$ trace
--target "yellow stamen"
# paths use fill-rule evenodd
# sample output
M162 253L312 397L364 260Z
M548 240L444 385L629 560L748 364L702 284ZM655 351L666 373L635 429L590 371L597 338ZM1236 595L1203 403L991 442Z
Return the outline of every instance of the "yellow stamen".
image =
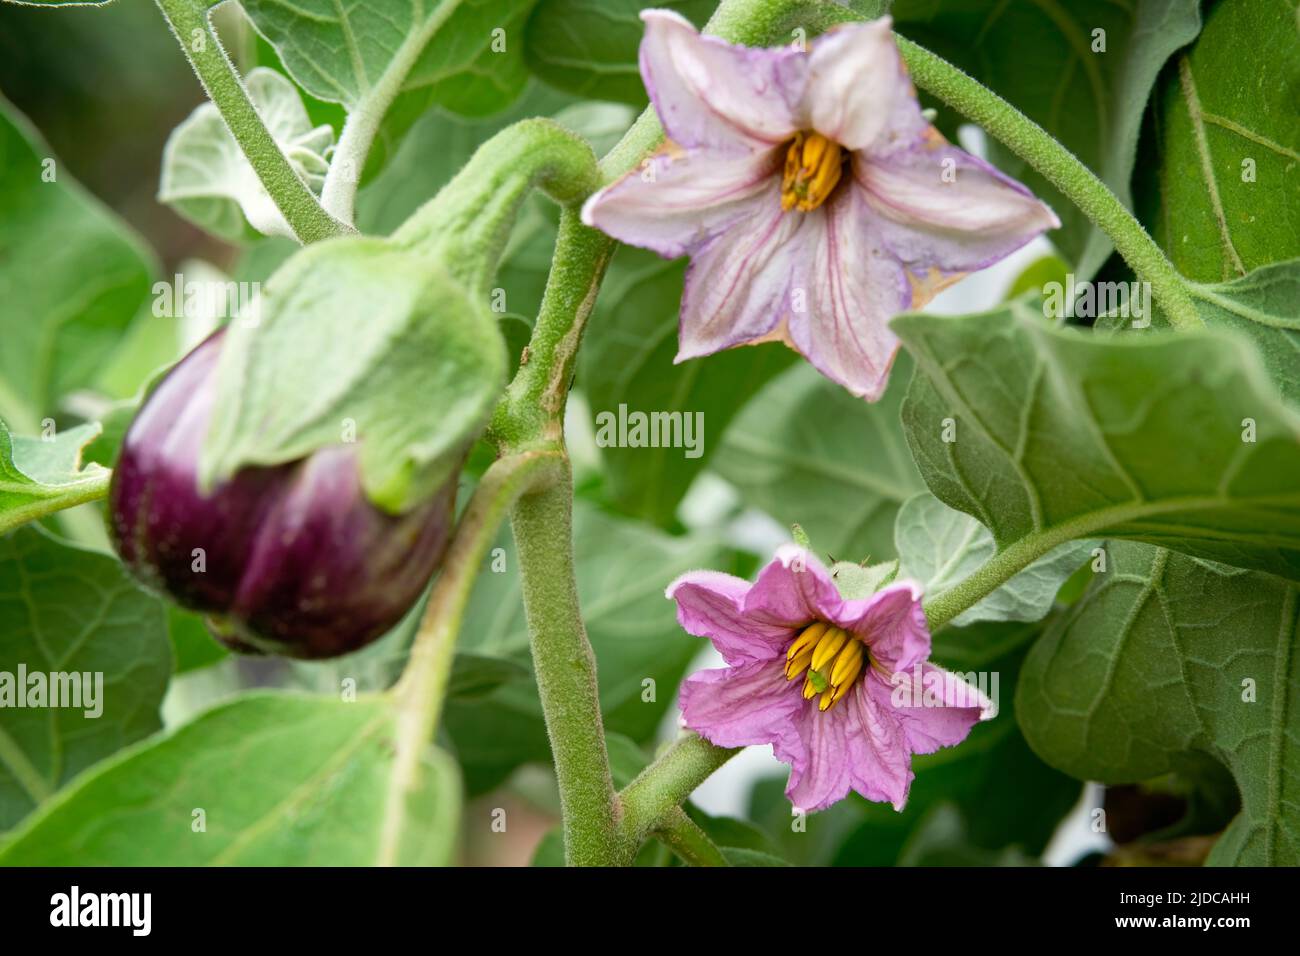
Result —
M847 684L852 682L862 670L865 653L865 646L858 640L854 639L847 643L836 659L831 675L831 683L835 685Z
M836 656L849 638L847 633L841 629L832 627L828 629L816 646L813 654L812 665L814 670L820 670Z
M845 155L840 145L815 132L798 132L788 148L783 176L781 206L783 210L811 211L822 205L831 194L841 177Z
M785 673L788 680L792 680L803 674L808 668L812 659L812 648L808 648L797 657L788 660L785 669Z
M801 693L805 700L819 698L818 707L823 712L834 706L858 680L867 666L879 666L872 660L865 644L841 628L818 622L804 629L787 650L785 670L787 680L793 680L801 676L805 678Z
M828 624L819 621L814 623L806 628L792 644L787 653L787 661L792 660L807 650L811 650L817 643L828 628Z

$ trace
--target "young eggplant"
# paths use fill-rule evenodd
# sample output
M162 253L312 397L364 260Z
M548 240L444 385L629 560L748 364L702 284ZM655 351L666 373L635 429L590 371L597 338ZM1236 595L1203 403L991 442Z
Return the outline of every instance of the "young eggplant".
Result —
M216 397L216 371L225 332L219 330L183 358L152 391L126 433L108 494L110 536L125 565L149 588L163 592L180 605L204 613L215 636L234 650L309 659L334 657L362 647L388 631L415 602L442 559L453 524L458 468L436 493L404 514L390 514L376 507L363 492L354 445L323 446L300 460L272 467L245 467L204 495L199 489L198 461Z

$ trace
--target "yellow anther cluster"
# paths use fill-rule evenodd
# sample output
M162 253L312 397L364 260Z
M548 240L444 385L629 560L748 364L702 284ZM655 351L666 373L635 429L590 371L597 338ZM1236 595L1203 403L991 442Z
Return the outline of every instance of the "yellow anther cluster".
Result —
M787 151L782 187L781 208L786 211L793 209L805 212L815 209L824 203L840 180L844 156L842 148L838 144L815 132L809 133L800 132L796 134Z
M868 660L866 644L842 629L818 621L802 631L788 649L785 670L787 681L806 675L802 693L806 700L819 696L818 706L820 711L826 711L843 697L862 672Z

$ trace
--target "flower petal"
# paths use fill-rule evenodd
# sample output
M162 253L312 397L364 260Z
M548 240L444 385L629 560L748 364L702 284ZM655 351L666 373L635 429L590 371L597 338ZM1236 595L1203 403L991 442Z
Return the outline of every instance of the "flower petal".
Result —
M872 658L891 673L908 670L928 657L931 649L931 639L926 618L920 601L921 587L915 581L904 580L895 582L868 597L844 602L835 621L841 626L859 636L867 643Z
M910 306L912 292L904 269L869 230L872 221L858 189L843 189L819 210L805 214L800 246L806 249L793 285L787 335L794 346L823 374L856 395L874 401L882 395L899 343L887 324L892 317Z
M794 544L787 544L779 548L772 561L763 568L745 598L744 609L747 618L789 628L798 628L817 620L834 620L843 602L831 574L814 554Z
M728 44L716 38L702 36L681 15L665 10L645 10L641 15L647 27L640 49L640 70L649 94L669 138L688 148L707 148L745 152L774 145L790 138L800 128L796 111L803 94L808 68L808 57L793 48L756 49Z
M872 232L897 258L914 270L937 269L946 272L967 272L982 269L1004 258L1046 230L1061 226L1052 210L1021 185L982 160L937 139L883 157L854 159L854 183L877 222Z
M683 629L692 635L709 638L728 663L733 665L773 659L782 653L792 636L791 629L748 618L743 613L744 598L752 586L748 582L729 574L710 571L692 571L682 575L667 587L666 596L676 601L678 620Z
M871 22L837 28L815 42L809 56L809 71L802 108L814 130L850 150L889 150L898 142L911 143L928 124L922 119L915 93L892 36L892 19L886 16Z
M582 209L582 221L624 242L651 249L671 259L696 250L739 221L752 219L756 214L768 215L773 178L779 176L781 157L774 151L727 155L702 150L686 153L669 148L646 161L652 164L633 171L591 196Z
M681 686L679 700L684 724L717 746L730 747L781 743L783 751L799 747L792 723L793 715L803 702L797 683L787 681L782 660L775 660L702 671L688 677Z
M937 666L926 662L909 671L896 672L892 685L876 674L867 675L867 691L881 709L891 714L901 725L909 751L916 754L928 754L963 741L974 726L988 715L993 705L983 694L956 675Z
M805 751L804 759L791 762L792 769L785 793L795 806L809 812L826 808L844 797L851 788L870 800L891 803L897 811L903 809L913 776L903 726L865 691L868 681L864 680L837 705L822 713L811 701L796 715L795 724Z
M751 217L731 224L728 229L694 252L686 275L681 305L677 362L768 338L785 314L795 265L805 252L798 233L803 227L798 217L782 213L779 196L780 182L775 178L751 205Z

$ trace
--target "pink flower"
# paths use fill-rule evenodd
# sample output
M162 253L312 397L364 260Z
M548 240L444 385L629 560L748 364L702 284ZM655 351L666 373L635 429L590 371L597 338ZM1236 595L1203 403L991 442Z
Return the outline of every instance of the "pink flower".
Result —
M709 638L728 664L725 668L699 672L684 681L679 698L685 724L715 745L729 747L772 743L775 756L792 767L786 793L795 806L807 811L824 809L855 790L866 798L903 808L912 779L911 756L958 744L993 706L985 696L953 674L927 662L931 642L916 583L896 582L863 599L844 599L829 571L807 550L789 544L760 572L754 584L720 572L690 571L668 586L667 596L677 601L679 623L688 633Z
M670 141L648 163L591 197L582 211L585 222L624 242L691 259L681 307L678 362L744 344L782 340L850 392L873 401L882 394L899 343L887 324L894 314L923 305L949 284L1008 255L1045 230L1061 225L1050 209L1019 184L980 160L948 144L923 116L885 18L832 31L805 52L791 48L749 49L699 35L685 19L665 10L647 10L640 54L640 72Z

